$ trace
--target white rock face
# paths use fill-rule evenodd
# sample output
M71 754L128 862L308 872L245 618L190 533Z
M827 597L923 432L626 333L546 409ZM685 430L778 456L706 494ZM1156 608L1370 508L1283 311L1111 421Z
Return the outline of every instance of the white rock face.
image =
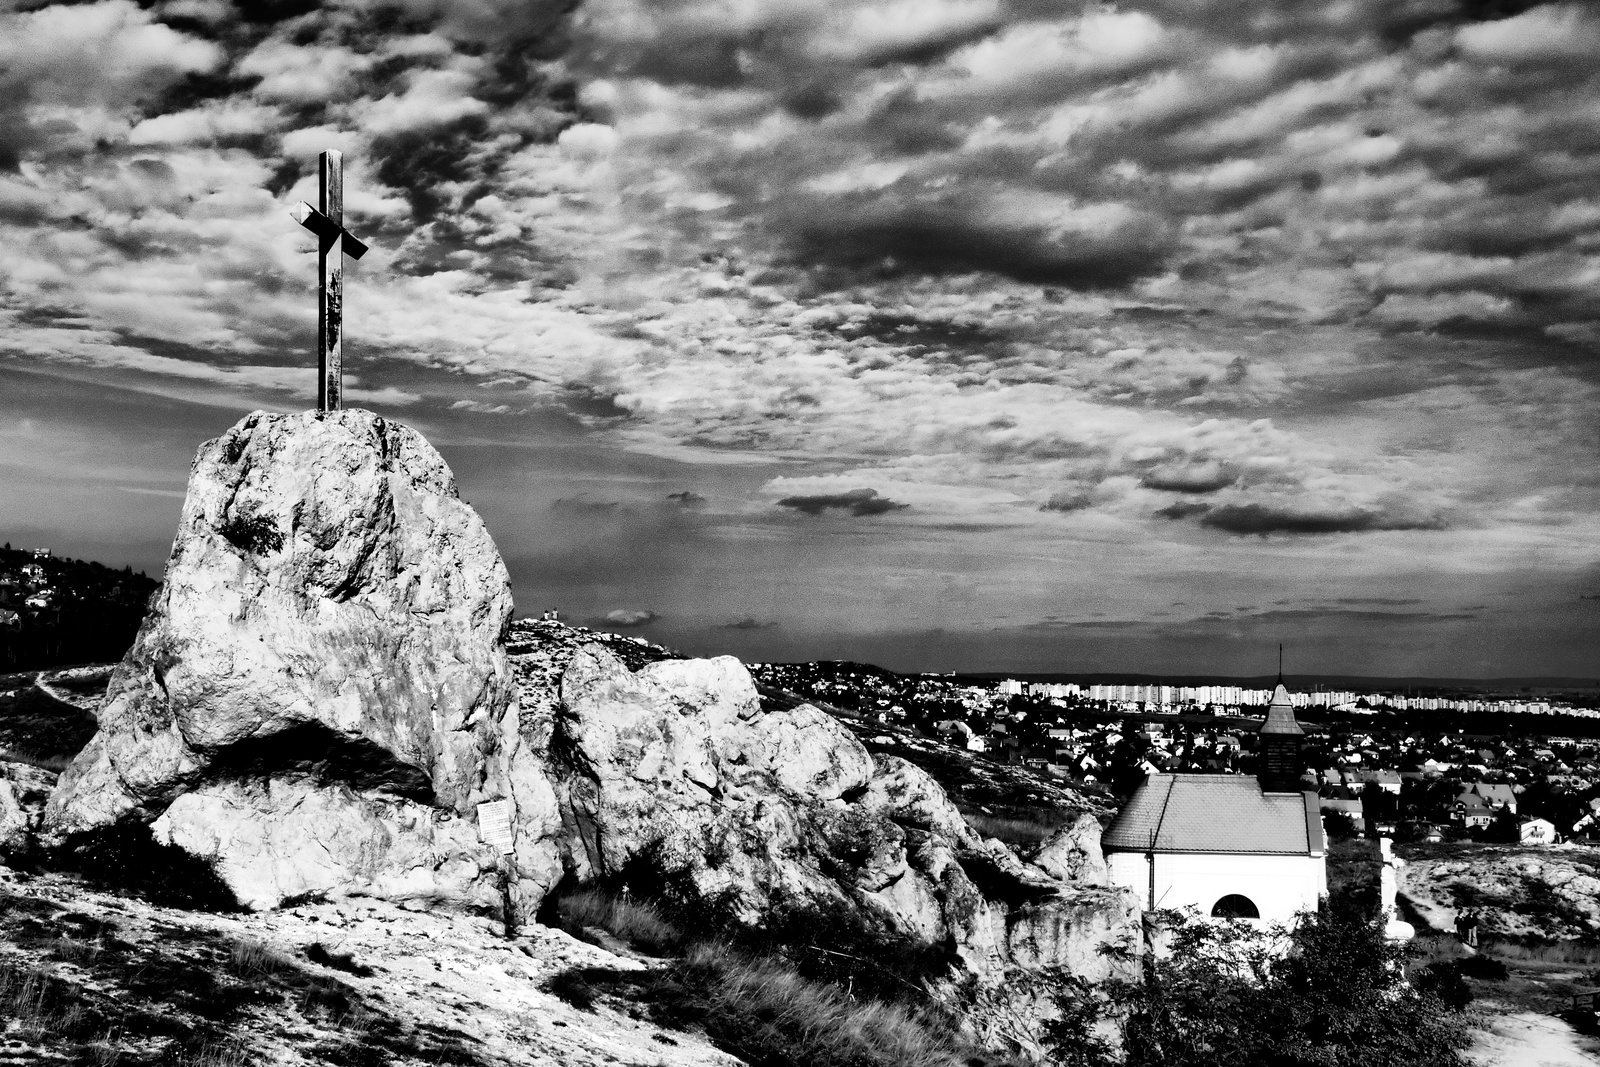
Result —
M53 787L57 776L53 773L30 765L0 760L0 852L25 851L29 848L40 818L43 801Z
M32 827L28 814L22 806L13 784L8 780L0 777L0 850L5 850L21 848L24 844L28 833Z
M1098 820L1089 814L1083 814L1049 838L1032 858L1033 863L1058 879L1083 884L1102 886L1109 885L1109 872L1100 843L1102 828Z
M491 909L499 904L494 885L495 857L481 846L475 825L446 811L412 801L365 798L344 787L319 787L305 780L212 783L178 797L150 827L154 840L206 858L243 906L263 911L291 898L324 898L354 895L451 904L474 903Z
M1129 892L1097 885L1067 884L972 830L936 782L917 767L893 756L876 760L842 723L809 705L764 712L748 672L733 659L654 662L634 672L598 644L577 651L562 674L552 753L575 873L583 880L617 877L643 866L754 925L790 908L856 907L899 934L932 943L952 942L965 968L983 982L1000 985L1015 968L1063 967L1096 981L1114 968L1098 949L1106 940L1125 940L1137 952L1140 913Z
M363 410L288 415L252 414L199 451L164 583L134 644L110 683L97 734L65 774L46 810L45 829L54 841L129 818L151 823L192 792L164 824L164 832L207 853L201 842L215 838L221 857L235 840L248 843L249 860L221 865L257 905L272 902L266 887L325 881L328 869L353 871L354 886L387 887L364 845L378 823L431 848L427 834L374 815L363 797L405 800L470 820L480 802L510 797L521 807L520 890L536 897L555 876L554 795L539 766L521 756L514 687L502 640L512 607L507 570L480 519L457 495L452 475L438 453L416 432ZM319 873L295 869L311 860L267 823L297 824L312 809L332 818L341 810L360 831L323 836L336 847L355 849ZM246 780L294 780L325 793L234 787ZM476 865L463 852L446 861Z

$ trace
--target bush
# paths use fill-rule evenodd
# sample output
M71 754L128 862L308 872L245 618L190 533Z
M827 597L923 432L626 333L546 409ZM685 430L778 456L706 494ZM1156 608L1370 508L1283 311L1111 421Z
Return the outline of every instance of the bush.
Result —
M1147 958L1144 982L1114 984L1109 991L1113 1007L1125 1020L1126 1067L1227 1067L1262 1064L1272 1067L1356 1067L1378 1062L1393 1067L1458 1067L1467 1038L1463 1021L1440 996L1407 986L1404 977L1405 948L1386 939L1378 922L1363 916L1348 900L1335 900L1316 913L1303 914L1293 932L1277 931L1291 943L1280 953L1272 938L1243 923L1178 922L1169 955L1157 961ZM1435 990L1461 981L1459 973L1446 966L1418 984L1435 983Z
M1480 954L1466 957L1458 962L1460 972L1463 976L1492 981L1506 981L1509 976L1508 968L1503 962L1490 956Z
M1474 994L1463 979L1465 959L1430 964L1411 978L1415 989L1436 998L1447 1007L1455 1011L1463 1011L1471 1002Z

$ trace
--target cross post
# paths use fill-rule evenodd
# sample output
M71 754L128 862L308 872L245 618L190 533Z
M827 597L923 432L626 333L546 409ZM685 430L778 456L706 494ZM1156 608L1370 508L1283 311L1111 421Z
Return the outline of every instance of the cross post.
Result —
M358 260L367 252L368 247L343 227L342 152L328 149L319 155L320 192L318 209L303 202L291 210L291 216L319 237L319 325L318 354L319 363L318 408L321 412L342 409L343 320L344 316L343 259L346 254Z

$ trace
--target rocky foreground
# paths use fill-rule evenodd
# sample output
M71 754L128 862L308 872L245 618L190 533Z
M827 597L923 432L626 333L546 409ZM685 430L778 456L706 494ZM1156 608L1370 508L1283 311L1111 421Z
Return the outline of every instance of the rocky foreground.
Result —
M691 1031L667 1030L604 1001L579 1008L546 990L551 979L576 967L645 972L652 965L612 953L550 928L534 926L509 942L496 922L406 908L371 898L309 904L252 914L221 915L164 907L90 888L74 878L21 876L0 866L0 1002L10 1009L0 1021L0 1064L154 1062L205 1065L264 1063L293 1067L310 1064L495 1065L726 1067L739 1062ZM34 997L13 996L31 981Z
M1135 895L1107 885L1093 810L1058 810L1062 831L1028 859L975 832L937 779L882 739L870 750L852 730L816 706L761 692L738 660L675 658L663 650L544 623L513 624L508 576L487 530L458 494L445 461L415 432L364 411L249 416L198 453L166 577L132 649L111 676L94 736L59 778L40 817L0 798L0 817L16 854L83 860L135 834L198 865L229 900L269 917L309 904L426 911L439 923L492 921L527 929L557 887L588 885L672 900L719 922L757 929L811 915L837 917L950 954L950 988L975 986L997 1001L1038 973L1060 970L1092 982L1131 970L1142 943Z

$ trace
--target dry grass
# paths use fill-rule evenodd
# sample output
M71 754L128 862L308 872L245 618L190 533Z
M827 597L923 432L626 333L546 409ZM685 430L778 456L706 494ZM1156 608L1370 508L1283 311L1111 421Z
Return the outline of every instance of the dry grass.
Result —
M1413 970L1437 963L1449 962L1461 959L1470 954L1455 935L1431 933L1420 933L1409 943L1410 957L1409 964Z
M72 763L74 755L60 754L44 754L28 749L14 748L0 750L0 762L8 762L22 764L58 774L64 772Z
M860 1001L835 986L806 980L779 961L747 957L714 944L692 948L677 971L680 982L699 999L704 1015L701 1024L718 1043L751 1062L822 1067L967 1067L975 1050L907 1008L871 1001Z
M997 815L974 810L963 810L962 814L970 826L984 838L997 838L1008 845L1015 847L1038 845L1049 839L1064 824L1059 820L1052 820L1049 816L1033 817L1022 815Z
M702 930L698 937L685 932L647 904L593 888L568 891L555 902L555 918L570 932L598 928L632 945L675 957L663 970L644 972L597 967L573 967L550 978L545 988L574 1006L588 1011L605 998L645 1005L653 1022L666 1027L703 1030L717 1045L755 1065L778 1067L972 1067L992 1061L959 1033L951 1018L936 1015L927 1004L902 1003L876 989L845 948L877 956L889 949L856 944L824 915L813 916L805 931L817 944L790 945L780 929L763 931L773 943L735 944ZM751 931L729 930L725 936L752 938ZM916 973L908 970L901 978L910 981Z
M246 979L256 979L292 970L294 966L288 957L277 950L259 941L247 939L233 942L229 949L228 969L236 976Z
M174 1063L174 1067L246 1067L255 1062L248 1049L241 1041L235 1039L227 1041L208 1044L180 1056Z
M1600 944L1568 940L1551 942L1523 943L1493 939L1483 939L1481 952L1502 960L1533 963L1568 964L1593 968L1600 964Z
M642 950L655 953L670 953L682 948L685 941L683 933L664 919L653 907L593 888L583 888L563 895L557 904L558 919L563 928L576 932L588 927L600 928Z
M56 1034L81 1037L86 1028L93 1025L93 1021L74 991L41 966L23 966L7 961L0 961L0 1018L10 1018L20 1038L31 1043L40 1043Z
M855 997L835 984L806 979L784 961L748 955L718 943L700 943L688 949L683 957L661 972L616 971L603 968L574 968L553 977L545 988L580 1009L591 1010L606 995L645 1005L651 1020L660 1026L683 1030L701 1029L720 1048L761 1067L979 1067L997 1062L960 1036L949 1022L913 1008Z

